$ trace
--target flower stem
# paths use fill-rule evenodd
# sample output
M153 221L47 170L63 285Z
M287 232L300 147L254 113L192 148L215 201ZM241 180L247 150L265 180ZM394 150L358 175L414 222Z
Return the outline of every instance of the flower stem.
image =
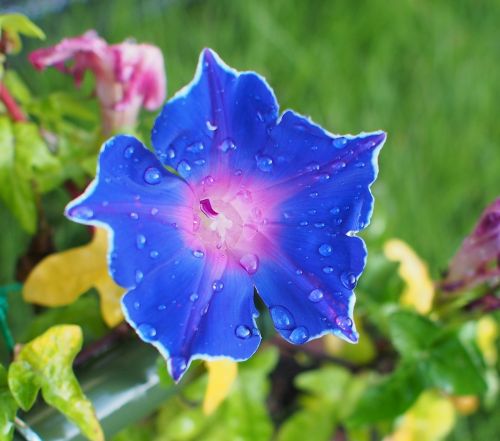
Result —
M23 111L20 108L10 93L5 85L0 81L0 99L5 106L8 113L14 122L22 122L27 121L27 118Z

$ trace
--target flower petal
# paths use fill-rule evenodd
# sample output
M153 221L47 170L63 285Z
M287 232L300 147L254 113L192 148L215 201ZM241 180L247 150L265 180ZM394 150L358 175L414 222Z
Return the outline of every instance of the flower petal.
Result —
M107 142L101 151L96 179L81 196L70 203L66 209L66 216L77 222L104 227L111 231L111 243L108 259L111 273L116 282L127 288L135 286L151 271L170 259L184 245L183 234L190 234L177 226L187 224L186 218L193 219L191 190L181 179L166 171L152 153L148 150L135 138L128 136L118 136Z
M257 151L266 143L269 130L275 125L278 114L278 106L274 94L262 77L252 72L239 73L226 65L213 51L206 49L201 54L196 74L192 82L183 89L166 104L153 129L152 142L161 161L177 170L187 181L194 182L210 174L217 174L217 171L231 169L235 172L248 169L254 164Z
M255 324L256 310L253 303L253 286L248 276L242 271L233 268L225 255L196 257L189 248L179 249L175 256L163 266L151 272L138 286L127 293L122 301L128 322L133 325L142 339L155 345L168 361L168 369L175 380L179 380L193 359L212 359L216 357L226 357L239 361L247 359L256 351L261 339Z
M353 310L355 299L353 290L365 264L366 252L363 241L359 238L340 235L312 227L308 229L299 228L283 230L284 234L279 244L268 241L265 256L261 254L260 267L253 277L259 294L269 308L276 328L283 337L294 344L301 344L330 332L351 342L356 342L358 338L353 319ZM332 252L324 257L318 252L322 244L328 244Z

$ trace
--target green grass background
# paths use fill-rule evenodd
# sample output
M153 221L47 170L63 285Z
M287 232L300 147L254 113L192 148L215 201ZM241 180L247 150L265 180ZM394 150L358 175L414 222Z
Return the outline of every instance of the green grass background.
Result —
M255 70L263 74L274 89L282 108L294 108L337 134L384 129L389 136L380 161L380 176L374 190L377 197L374 226L385 226L385 237L400 237L410 243L429 264L435 277L446 264L485 206L500 193L500 24L500 1L362 0L283 0L141 1L127 0L76 2L60 14L39 19L38 24L47 32L49 45L65 36L76 35L93 27L111 42L119 42L128 37L154 43L163 49L166 59L170 96L192 78L200 50L207 46L216 50L227 63L241 70ZM471 423L461 423L453 439L494 439L498 429L493 416L477 416ZM54 90L71 81L54 71L39 75L25 65L21 75L40 92ZM32 49L42 44L29 42L27 48Z

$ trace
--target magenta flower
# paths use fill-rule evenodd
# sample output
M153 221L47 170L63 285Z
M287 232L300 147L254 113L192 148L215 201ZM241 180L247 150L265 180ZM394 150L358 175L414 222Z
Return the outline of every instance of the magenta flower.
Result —
M341 136L330 134L306 118L288 110L280 116L275 96L263 78L252 72L240 73L226 66L214 52L206 49L201 55L195 79L166 104L152 131L154 154L133 137L117 136L106 143L101 151L97 177L83 195L68 205L66 215L77 222L108 227L112 234L109 262L111 274L118 283L129 289L122 302L126 318L142 339L155 345L167 359L170 372L177 381L182 376L192 359L222 357L245 361L255 352L261 340L255 321L254 288L266 304L277 331L291 343L301 344L327 333L333 333L352 342L358 341L353 321L354 289L365 264L366 252L363 241L353 235L368 224L372 212L373 198L369 189L377 174L377 155L386 138L383 132ZM165 167L176 170L177 174L170 173Z
M447 291L453 291L469 289L487 281L497 280L500 276L500 269L498 264L500 253L500 200L499 198L485 209L471 234L466 237L460 248L452 260L446 277L442 284L443 289Z
M166 78L162 53L157 47L146 44L137 44L129 42L113 45L109 45L93 31L89 31L78 37L65 39L55 46L36 50L30 54L29 60L39 70L52 66L73 76L77 85L82 81L84 73L87 69L93 72L96 78L96 92L101 105L103 120L103 129L106 134L110 134L117 130L134 126L136 122L138 113L141 107L151 110L158 109L166 99Z

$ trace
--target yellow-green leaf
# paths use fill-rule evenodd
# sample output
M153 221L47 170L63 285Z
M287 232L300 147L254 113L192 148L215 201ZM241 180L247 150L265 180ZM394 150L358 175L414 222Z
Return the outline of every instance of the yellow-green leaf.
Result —
M81 295L94 286L98 291L101 301L101 313L108 326L115 326L123 320L120 302L124 289L115 284L108 273L106 257L107 247L107 232L103 229L96 229L93 240L89 244L51 255L42 260L31 272L23 288L24 299L29 302L51 307L67 305L73 302Z
M391 239L384 244L384 253L389 260L395 261L400 263L399 274L406 284L406 287L401 296L401 303L412 307L418 312L422 314L428 313L431 309L435 291L433 282L429 274L428 267L410 247L404 242L398 239Z
M40 39L45 39L45 35L43 31L24 15L16 13L17 14L10 14L0 15L0 31L5 31L9 42L8 52L16 53L20 51L22 46L19 34Z
M224 359L224 360L209 361L205 363L208 370L208 383L203 402L203 412L207 415L211 415L229 394L232 386L237 377L237 363L233 361Z
M104 437L93 407L89 400L84 395L72 370L72 364L82 345L82 332L78 326L70 325L59 325L51 328L43 334L25 345L9 368L8 381L12 393L16 401L24 410L28 410L34 402L37 393L41 388L42 396L46 402L57 409L80 428L83 434L92 441L103 441Z
M12 440L14 429L14 421L18 407L13 397L8 388L7 373L4 367L0 363L0 441L8 441Z
M426 391L421 395L417 401L404 415L400 421L396 430L391 436L387 438L387 441L439 441L445 439L455 424L455 411L453 405L448 398L440 395L434 391Z

